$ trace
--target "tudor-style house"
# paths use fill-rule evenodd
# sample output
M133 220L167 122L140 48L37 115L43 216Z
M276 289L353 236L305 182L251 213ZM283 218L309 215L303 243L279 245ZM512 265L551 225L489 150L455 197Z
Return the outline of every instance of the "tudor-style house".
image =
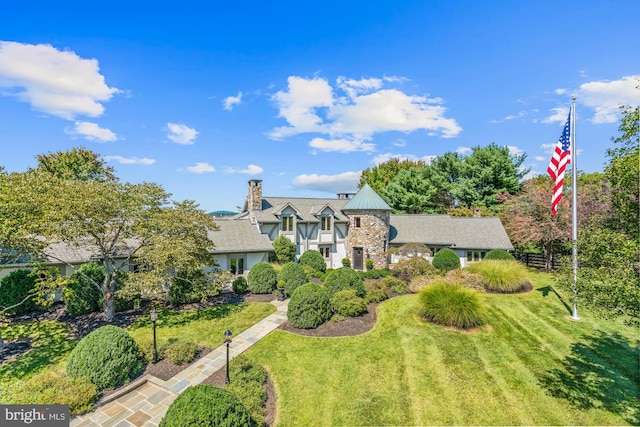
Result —
M328 267L335 268L342 266L342 259L348 257L354 269L363 269L367 259L371 259L375 268L383 268L395 260L387 255L387 249L407 243L423 243L430 249L431 255L443 248L451 248L460 256L462 265L482 259L485 253L492 249L514 250L512 245L499 219L495 217L451 217L447 215L393 215L390 207L367 183L356 193L342 193L333 198L264 197L262 193L262 180L254 179L248 182L248 193L243 212L227 220L218 221L221 230L237 226L238 222L246 224L242 227L248 238L252 228L272 241L282 235L295 242L297 257L308 250L317 250L323 254ZM248 254L241 263L249 268L257 258L255 251L252 260ZM266 240L262 240L261 249L266 250ZM262 260L266 260L267 253L261 252ZM225 260L218 259L222 267ZM220 239L213 236L214 243ZM237 257L243 256L238 250Z

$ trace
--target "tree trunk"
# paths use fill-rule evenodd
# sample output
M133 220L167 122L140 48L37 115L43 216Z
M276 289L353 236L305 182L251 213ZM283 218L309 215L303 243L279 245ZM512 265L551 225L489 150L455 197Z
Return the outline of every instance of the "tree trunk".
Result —
M549 274L552 270L552 261L553 253L550 247L544 246L543 249L545 261L545 271Z
M0 336L0 354L1 354L4 348L4 344L1 334Z
M115 315L115 298L113 292L108 291L103 293L103 309L106 320L110 322L114 319Z

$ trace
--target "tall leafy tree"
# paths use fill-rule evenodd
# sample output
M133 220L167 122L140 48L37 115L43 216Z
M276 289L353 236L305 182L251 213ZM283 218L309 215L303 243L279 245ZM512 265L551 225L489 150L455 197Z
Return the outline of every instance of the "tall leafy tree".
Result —
M107 181L116 180L115 172L113 167L106 165L106 162L96 153L83 147L77 147L67 151L60 151L53 153L41 154L36 156L38 162L37 169L50 173L61 179L73 179L83 181L95 180L96 181Z
M484 206L488 208L496 208L500 203L499 194L516 194L520 191L522 178L528 173L530 169L521 167L526 157L526 153L520 154L511 154L509 148L492 143L485 147L477 146L472 149L472 153L463 159L457 183L452 186L452 193L459 205L469 208L476 206Z
M372 189L381 194L385 187L393 181L400 171L412 168L421 168L427 165L426 163L420 160L415 161L407 160L401 160L398 158L394 158L370 168L368 168L362 171L359 184L359 188L368 183Z
M420 168L413 168L405 169L399 172L391 183L386 186L382 192L381 195L394 210L394 212L399 213L417 214L424 213L432 214L441 213L445 213L451 206L451 199L446 189L446 184L442 175L438 174L429 166L425 166Z
M116 276L121 272L130 270L131 265L140 266L128 274L127 287L135 290L144 296L155 297L166 293L177 272L203 269L214 264L210 251L213 247L206 232L217 229L214 221L192 201L170 202L170 195L159 186L151 183L133 184L119 182L115 180L94 180L62 179L47 171L37 169L26 172L0 175L0 246L34 255L38 259L73 267L79 258L90 257L102 265L106 273L101 284L87 279L103 293L103 310L107 320L113 320L115 309ZM65 282L66 278L43 274L42 297Z

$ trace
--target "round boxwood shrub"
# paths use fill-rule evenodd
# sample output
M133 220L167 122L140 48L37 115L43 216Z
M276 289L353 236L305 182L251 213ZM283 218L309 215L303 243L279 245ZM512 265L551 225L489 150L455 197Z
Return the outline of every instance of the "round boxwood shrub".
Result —
M139 372L143 365L141 352L135 341L121 328L111 325L106 325L95 330L82 339L72 351L69 357L66 368L67 375L73 378L86 377L100 390L111 389L130 380Z
M303 266L297 263L293 262L285 263L282 268L278 274L278 281L282 280L285 284L285 293L290 296L297 288L307 282L307 276Z
M365 300L362 298L357 296L355 289L347 289L337 292L331 299L331 305L334 311L339 314L346 317L354 317L359 316L367 312L367 306Z
M66 306L66 311L73 316L78 316L98 311L102 309L102 300L103 296L101 291L93 282L101 285L104 279L104 268L95 262L89 262L80 266L78 270L72 274L63 291L63 296Z
M441 270L448 271L453 270L461 267L459 256L453 250L448 248L444 248L436 252L435 256L433 258L432 263L434 267Z
M487 291L503 293L511 293L521 291L525 286L529 284L528 272L525 266L517 261L501 260L485 260L480 262L471 264L465 268L466 271L482 276L482 283Z
M8 307L19 303L25 299L34 289L36 285L36 277L28 270L17 270L11 272L0 281L0 307ZM32 312L38 308L37 304L34 302L33 298L29 298L23 303L7 311L6 314L17 315Z
M304 329L313 329L325 322L331 317L332 311L329 294L325 288L315 283L308 283L297 288L292 294L289 302L287 315L289 320L294 327Z
M444 280L439 280L424 288L420 291L419 296L421 311L421 315L426 319L437 324L462 329L467 329L482 325L484 322L482 312L482 307L479 298L478 293L474 291Z
M486 260L510 260L514 261L515 259L513 255L507 251L505 250L498 249L494 249L487 252L487 253L483 259Z
M232 285L232 289L235 294L243 294L247 292L248 291L248 287L247 280L243 277L245 276L238 276L233 280Z
M356 289L356 294L360 297L365 297L366 291L362 279L356 271L349 267L341 267L330 272L325 276L324 284L328 291L330 296L332 296L340 290L349 289Z
M160 427L189 427L193 426L206 427L222 426L231 427L257 427L258 425L249 412L241 403L233 392L208 384L201 384L188 388L175 399L168 409L164 417L159 424Z
M316 271L325 272L326 268L326 264L324 258L320 252L315 250L307 250L301 255L299 262L303 265L307 265L311 267Z
M275 289L277 281L277 274L272 265L266 262L259 262L252 267L248 275L248 285L251 292L255 294L265 294L270 293Z

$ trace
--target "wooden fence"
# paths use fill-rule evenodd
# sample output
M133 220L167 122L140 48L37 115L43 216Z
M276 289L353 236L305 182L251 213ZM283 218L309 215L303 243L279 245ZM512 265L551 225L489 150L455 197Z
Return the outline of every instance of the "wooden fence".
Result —
M540 268L545 269L545 259L543 254L515 252L514 255L517 260L523 263L529 267ZM552 269L559 268L561 265L559 258L555 254L552 257Z

